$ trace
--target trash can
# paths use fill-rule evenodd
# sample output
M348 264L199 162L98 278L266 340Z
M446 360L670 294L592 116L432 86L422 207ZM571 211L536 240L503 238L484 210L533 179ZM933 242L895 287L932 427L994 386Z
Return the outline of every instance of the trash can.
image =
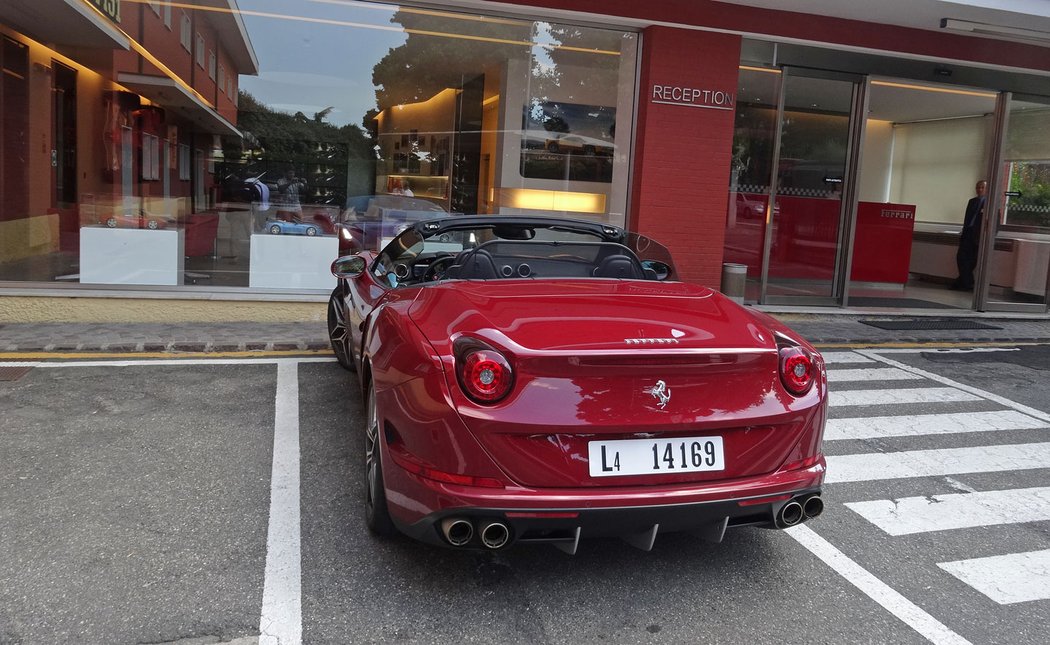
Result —
M735 263L724 263L723 266L721 280L721 292L735 302L739 304L743 304L744 300L747 270L747 265Z

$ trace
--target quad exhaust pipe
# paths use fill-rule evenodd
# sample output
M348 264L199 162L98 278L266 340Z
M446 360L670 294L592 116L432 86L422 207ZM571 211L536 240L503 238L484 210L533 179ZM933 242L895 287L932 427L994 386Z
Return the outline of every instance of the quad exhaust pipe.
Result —
M806 519L810 519L818 517L823 511L824 507L824 503L819 495L812 495L803 502L803 511Z
M480 533L481 541L484 546L490 549L499 549L505 546L509 542L510 534L508 527L501 522L494 521L486 523L481 526Z
M802 504L793 499L785 504L781 509L778 516L778 524L785 528L797 525L804 519L804 510Z
M463 518L444 518L440 524L440 529L443 536L450 545L457 547L467 546L475 537L475 526L470 520ZM477 533L483 546L494 550L502 548L510 542L510 531L507 525L499 521L488 520L479 522Z
M824 508L824 504L819 494L815 494L804 498L796 498L789 501L782 506L776 517L776 525L780 528L789 528L807 520L815 518L821 515Z
M467 520L460 518L447 518L441 521L441 531L447 541L453 546L463 546L470 542L474 534L474 529L472 524Z

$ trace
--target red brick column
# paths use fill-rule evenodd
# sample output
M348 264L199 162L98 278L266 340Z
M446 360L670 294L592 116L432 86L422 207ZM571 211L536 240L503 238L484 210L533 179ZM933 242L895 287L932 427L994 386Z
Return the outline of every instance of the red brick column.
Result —
M629 228L665 244L672 253L681 280L719 287L721 270L741 41L740 36L664 27L650 27L643 32L639 99Z

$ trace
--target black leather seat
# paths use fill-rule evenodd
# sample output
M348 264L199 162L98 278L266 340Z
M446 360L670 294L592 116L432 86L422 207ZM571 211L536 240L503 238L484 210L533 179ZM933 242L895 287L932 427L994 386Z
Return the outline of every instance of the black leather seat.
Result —
M593 277L627 279L645 279L645 275L641 264L635 259L625 255L620 254L616 254L605 257L593 271Z

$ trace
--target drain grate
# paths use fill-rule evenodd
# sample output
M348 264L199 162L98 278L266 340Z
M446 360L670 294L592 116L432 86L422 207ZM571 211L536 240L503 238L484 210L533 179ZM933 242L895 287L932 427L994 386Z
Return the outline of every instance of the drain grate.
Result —
M31 366L8 366L4 367L0 367L0 381L16 381L21 379L26 374L33 369Z
M909 330L1001 330L1002 327L993 326L966 319L909 319L901 320L858 320L863 324L886 330L902 331Z

